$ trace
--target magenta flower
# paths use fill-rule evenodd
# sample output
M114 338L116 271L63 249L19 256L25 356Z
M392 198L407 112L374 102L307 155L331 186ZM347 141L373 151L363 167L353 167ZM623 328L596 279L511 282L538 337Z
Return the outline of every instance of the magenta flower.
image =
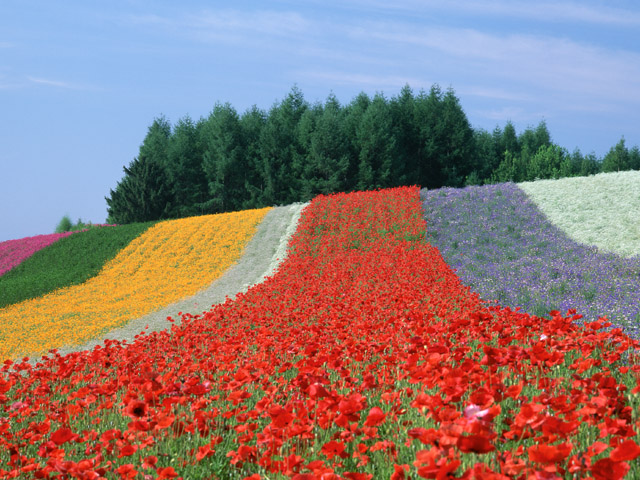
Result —
M0 275L2 275L16 266L39 250L53 243L62 238L70 235L75 232L59 233L40 235L19 239L0 242Z

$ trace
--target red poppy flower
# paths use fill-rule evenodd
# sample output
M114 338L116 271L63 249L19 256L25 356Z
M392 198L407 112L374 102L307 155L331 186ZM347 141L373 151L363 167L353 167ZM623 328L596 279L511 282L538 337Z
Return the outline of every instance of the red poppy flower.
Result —
M148 411L148 406L145 402L138 400L131 400L127 405L126 410L126 414L133 418L140 418L146 416Z
M541 444L532 446L528 448L529 459L533 462L546 464L557 463L561 462L567 459L572 449L572 445L567 442L557 445L547 445Z
M142 466L142 468L146 469L151 468L155 468L156 464L157 464L158 458L155 456L147 456L146 458L145 456Z
M137 474L138 473L135 469L133 464L124 464L126 465L122 465L116 470L118 474L119 474L121 478L126 479L134 478Z
M345 446L342 442L334 441L330 441L323 445L321 452L326 455L328 459L332 459L335 455L345 458L348 456L345 452Z
M175 471L173 467L165 467L163 468L159 468L155 471L158 475L158 476L156 480L162 480L170 478L174 478L178 476L177 472Z
M122 458L124 457L133 455L137 450L137 446L131 445L129 444L122 447L118 456L118 458Z
M610 459L615 462L635 460L640 454L640 448L634 440L628 439L623 442L619 445L612 451L610 455Z
M457 445L459 449L463 452L468 453L487 453L496 449L491 443L487 437L480 435L468 435L470 436L459 437L457 441Z
M279 405L275 405L269 409L269 414L272 420L273 425L277 428L284 428L290 425L295 417L285 409Z
M51 440L58 446L63 444L73 439L75 435L73 433L69 428L63 427L52 433Z
M344 478L351 480L371 480L374 476L371 474L352 472L346 472L343 474Z
M630 468L629 464L625 462L615 462L608 458L604 458L597 461L591 468L591 472L595 480L619 480L623 479Z
M386 416L380 407L374 407L370 410L364 425L370 427L374 427L379 425L384 422Z
M394 473L391 475L390 480L405 480L406 478L406 474L409 470L409 465L402 465L394 464Z

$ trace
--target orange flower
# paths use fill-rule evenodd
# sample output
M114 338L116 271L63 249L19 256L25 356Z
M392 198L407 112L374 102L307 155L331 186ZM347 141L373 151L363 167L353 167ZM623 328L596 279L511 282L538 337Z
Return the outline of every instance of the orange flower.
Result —
M240 256L245 245L254 234L258 224L270 209L263 209L202 216L160 222L135 239L101 270L98 275L82 284L61 289L36 299L29 300L0 309L0 360L44 353L53 348L83 343L127 322L197 293L223 274Z

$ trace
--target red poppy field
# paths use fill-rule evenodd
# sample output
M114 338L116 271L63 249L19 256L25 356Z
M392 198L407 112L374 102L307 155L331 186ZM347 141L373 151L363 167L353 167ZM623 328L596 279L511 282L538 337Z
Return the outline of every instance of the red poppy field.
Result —
M287 258L272 278L199 316L184 315L182 324L160 333L140 334L132 344L110 342L93 350L59 356L54 350L39 364L4 362L0 383L0 478L243 479L347 480L386 479L601 479L640 478L640 400L638 343L616 330L606 330L606 319L579 327L577 314L554 312L546 319L497 307L487 308L458 278L433 246L426 244L418 188L405 188L317 197L303 212Z

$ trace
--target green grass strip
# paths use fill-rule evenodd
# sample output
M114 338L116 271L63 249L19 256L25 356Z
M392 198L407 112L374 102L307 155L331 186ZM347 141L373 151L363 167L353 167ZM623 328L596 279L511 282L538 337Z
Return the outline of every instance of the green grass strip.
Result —
M65 237L39 251L5 274L0 277L0 308L29 299L36 298L61 288L82 283L97 274L105 263L115 257L117 253L156 222L144 222L111 227L94 228Z

